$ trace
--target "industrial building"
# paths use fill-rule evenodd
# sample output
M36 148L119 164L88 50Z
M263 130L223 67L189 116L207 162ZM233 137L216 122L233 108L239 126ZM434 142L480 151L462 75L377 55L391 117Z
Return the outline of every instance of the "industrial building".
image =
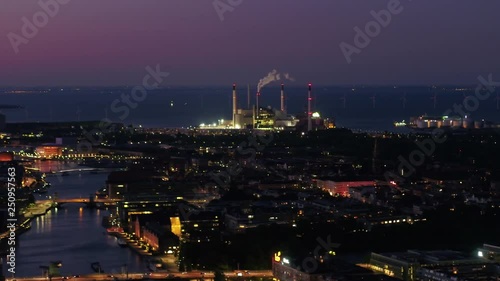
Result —
M397 281L397 279L383 275L375 274L371 271L365 268L358 266L335 257L335 252L331 251L322 255L315 256L297 257L287 256L281 252L275 253L272 258L272 270L274 279L285 281L327 281L338 280L361 281Z
M496 124L489 121L481 120L475 120L468 116L461 117L455 116L433 116L423 115L416 117L411 117L408 123L404 121L400 122L396 122L393 124L397 127L405 126L413 129L420 130L432 129L436 128L447 129L465 129L469 130L476 129L492 129L499 128L500 124Z
M472 280L497 280L498 274L496 271L494 262L480 257L474 257L455 251L448 250L432 251L426 251L410 250L406 252L385 253L383 254L372 253L368 267L373 270L398 279L406 281L449 281Z
M232 120L226 121L220 120L218 125L209 125L201 124L199 128L206 129L248 129L271 130L296 130L309 131L318 129L335 128L334 122L330 120L324 122L319 113L313 112L311 103L312 99L312 84L308 83L308 94L307 99L308 111L304 114L295 116L287 113L285 101L285 85L281 82L280 101L280 108L262 107L259 103L260 92L256 93L255 105L250 106L250 92L248 89L247 98L247 109L238 108L238 96L236 88L236 84L233 84L232 91Z

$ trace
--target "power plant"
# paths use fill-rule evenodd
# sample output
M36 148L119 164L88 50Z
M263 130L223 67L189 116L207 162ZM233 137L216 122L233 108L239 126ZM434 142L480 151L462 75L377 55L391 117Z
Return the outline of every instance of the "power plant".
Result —
M225 121L220 119L219 124L209 125L201 124L199 128L208 129L248 129L271 130L294 130L309 131L327 128L335 128L334 121L324 120L320 117L319 112L313 112L312 105L312 84L308 83L307 106L307 112L300 113L296 116L287 113L287 107L285 103L285 85L281 82L280 93L280 108L276 109L270 107L261 107L259 103L261 93L259 89L256 93L255 105L251 107L250 94L250 85L247 86L247 104L246 109L238 108L238 96L236 83L233 83L232 92L232 120Z

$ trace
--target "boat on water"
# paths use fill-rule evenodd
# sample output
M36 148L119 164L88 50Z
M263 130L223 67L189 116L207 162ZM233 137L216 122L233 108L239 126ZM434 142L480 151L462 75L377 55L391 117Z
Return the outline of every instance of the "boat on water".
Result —
M147 261L148 265L147 266L150 271L155 272L163 267L161 260L157 259L151 259Z
M117 239L117 243L120 247L124 247L123 248L128 246L126 242L127 241L122 240L124 239L119 238Z

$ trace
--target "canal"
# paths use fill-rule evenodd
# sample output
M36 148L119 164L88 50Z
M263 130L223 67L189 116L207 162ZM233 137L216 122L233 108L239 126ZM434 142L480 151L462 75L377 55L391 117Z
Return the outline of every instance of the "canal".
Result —
M37 218L32 221L30 230L17 237L16 260L16 277L37 276L42 276L42 271L39 266L47 266L52 261L62 261L60 271L63 276L92 273L91 263L99 261L104 271L111 274L120 273L127 268L129 272L146 272L146 265L142 258L130 249L119 247L114 237L105 234L105 230L102 226L102 218L110 213L106 210L88 209L82 204L66 204L61 207L51 210L45 215ZM57 193L59 198L73 198L78 197L87 198L98 189L104 186L108 173L104 172L94 173L87 171L79 171L77 166L76 171L70 172L65 176L58 176L47 174L47 179L52 185L47 194L35 196L41 199L45 199ZM71 163L44 161L35 163L42 171L48 172L69 169L75 169L75 165ZM4 263L5 277L12 277L6 272L7 267Z

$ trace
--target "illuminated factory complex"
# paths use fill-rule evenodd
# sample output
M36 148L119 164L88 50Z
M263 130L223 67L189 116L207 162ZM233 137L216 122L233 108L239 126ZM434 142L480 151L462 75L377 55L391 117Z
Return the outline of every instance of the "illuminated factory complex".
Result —
M254 106L250 106L250 93L249 89L247 99L248 101L246 109L238 108L238 97L236 89L236 84L233 84L232 93L232 120L227 121L219 120L219 124L207 125L201 123L200 128L207 129L248 129L271 130L296 130L309 131L317 129L330 128L335 128L334 122L327 120L323 120L318 112L313 112L311 107L312 95L312 84L308 83L307 112L295 116L287 113L285 102L285 85L281 82L280 101L280 109L276 109L269 107L263 107L259 106L260 91L256 93L256 101Z

